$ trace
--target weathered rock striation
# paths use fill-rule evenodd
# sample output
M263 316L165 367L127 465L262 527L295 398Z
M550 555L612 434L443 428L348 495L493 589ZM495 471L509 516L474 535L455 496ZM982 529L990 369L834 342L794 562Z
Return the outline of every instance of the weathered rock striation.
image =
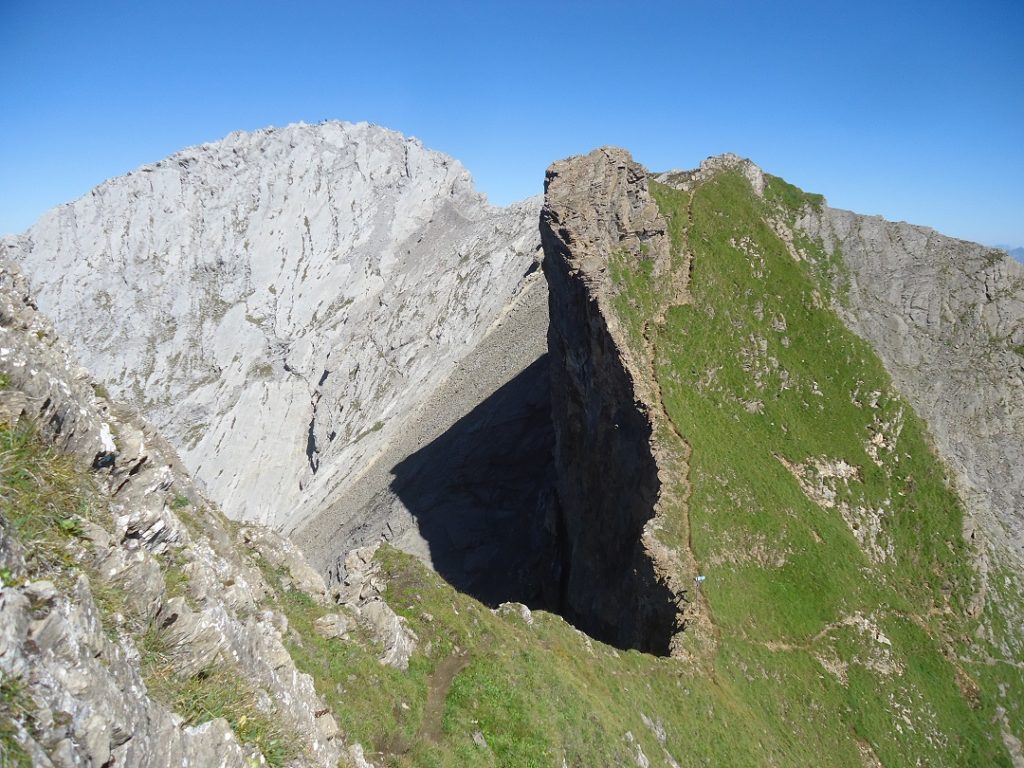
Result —
M31 554L37 542L21 542L11 519L24 511L10 506L9 488L2 489L0 516L0 680L22 695L29 723L13 736L34 765L249 766L260 760L259 748L240 739L226 720L218 717L193 727L152 695L144 668L147 656L161 659L153 673L167 685L210 673L222 674L251 689L253 711L274 722L293 753L292 765L336 766L344 751L339 728L309 677L298 670L285 645L289 623L283 615L262 605L271 588L254 561L259 557L288 576L291 583L323 607L331 603L323 581L291 543L269 529L256 526L235 529L207 503L168 444L139 418L95 393L95 385L35 306L17 268L0 262L0 410L6 423L38 422L44 437L93 477L94 494L66 525L75 535L54 546L63 556ZM357 590L340 609L354 622L364 623L386 649L385 663L405 664L412 641L396 616L376 596Z
M612 255L651 262L655 274L667 275L671 269L665 223L648 191L644 171L622 150L604 149L553 164L547 174L541 229L550 299L549 354L551 358L552 402L556 441L557 492L561 518L562 596L564 614L584 630L608 642L666 654L681 625L681 589L670 587L670 577L645 533L659 512L663 470L655 443L656 396L652 389L653 376L631 346L611 306L612 290L608 270Z
M833 276L844 298L835 308L850 328L874 346L901 392L927 422L939 453L955 473L957 484L977 526L967 533L980 536L1008 556L1017 573L1024 572L1024 439L1024 268L996 249L943 236L928 228L892 222L825 207L807 207L796 227L822 242L829 253L840 255L845 268Z
M479 341L519 291L525 274L535 268L537 199L503 209L489 206L459 163L398 134L372 125L329 123L232 134L220 142L194 147L105 183L77 201L51 211L23 235L5 241L7 256L25 266L42 307L88 368L112 393L144 412L177 449L187 467L230 518L263 522L290 532L325 510L407 429L407 420ZM400 533L412 524L408 513L369 526L364 541L343 542L338 550ZM333 517L351 513L334 506Z

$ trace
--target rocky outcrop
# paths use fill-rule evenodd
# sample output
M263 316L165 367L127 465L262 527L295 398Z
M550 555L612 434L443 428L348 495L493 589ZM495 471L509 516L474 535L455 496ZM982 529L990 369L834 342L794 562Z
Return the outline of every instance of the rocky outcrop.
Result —
M618 645L666 654L681 625L681 591L670 587L670 577L644 533L659 513L663 484L656 434L657 405L652 373L627 336L611 306L614 291L608 272L613 255L636 262L649 261L654 275L665 276L671 269L665 223L647 189L646 175L624 150L599 149L584 157L575 157L552 165L547 174L541 229L550 299L549 353L551 358L552 408L556 438L557 494L561 512L562 596L564 615L588 633Z
M4 241L7 255L26 267L40 305L109 392L135 406L166 435L207 493L231 518L262 522L290 532L331 507L332 531L351 530L363 538L339 543L334 554L386 534L398 538L413 522L401 509L386 519L349 521L362 507L332 507L390 445L410 431L409 420L485 334L519 290L525 273L535 268L537 199L500 209L487 204L460 163L390 131L372 125L331 123L232 134L220 142L194 147L103 184L79 200L49 212L24 235Z
M71 455L80 472L91 472L93 486L79 510L63 523L68 532L45 558L31 553L37 542L21 542L11 520L21 510L8 506L10 489L4 488L0 524L0 677L7 692L18 690L26 716L14 738L36 766L118 765L147 766L217 765L244 768L262 760L256 745L240 739L223 717L192 726L151 691L154 684L220 674L251 691L253 712L273 722L290 745L295 765L336 766L343 751L338 728L308 675L299 672L285 646L287 619L262 605L270 587L245 551L254 541L316 601L327 602L323 580L305 564L300 553L275 533L253 529L238 536L195 487L171 448L148 425L94 393L94 384L33 305L24 281L14 268L0 263L0 369L4 382L0 398L7 423L32 420L56 448ZM146 675L144 669L156 657L161 662Z
M387 585L382 576L379 565L374 559L378 543L349 552L345 559L345 573L338 591L338 601L364 625L383 650L380 662L399 669L407 669L409 659L416 647L417 639L402 617L398 616L382 598Z
M1018 572L1024 571L1024 435L1024 268L998 250L946 237L930 229L824 207L805 209L796 226L823 243L828 253L839 255L845 268L834 276L844 299L835 307L851 329L874 346L901 392L927 423L939 453L955 473L957 485L972 514L970 536L979 535L1010 557Z

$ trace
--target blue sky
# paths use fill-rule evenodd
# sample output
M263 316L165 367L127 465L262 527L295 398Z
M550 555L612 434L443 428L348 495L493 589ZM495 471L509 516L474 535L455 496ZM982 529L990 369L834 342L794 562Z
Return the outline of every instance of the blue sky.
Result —
M840 207L933 226L952 235L989 243L1024 244L1024 1L826 2L745 1L604 2L232 2L225 0L146 2L0 0L0 232L21 231L49 207L86 193L95 184L194 143L218 139L233 130L326 119L368 120L403 132L462 160L491 199L502 204L541 191L545 167L554 160L604 144L623 145L650 168L693 167L705 156L733 150Z

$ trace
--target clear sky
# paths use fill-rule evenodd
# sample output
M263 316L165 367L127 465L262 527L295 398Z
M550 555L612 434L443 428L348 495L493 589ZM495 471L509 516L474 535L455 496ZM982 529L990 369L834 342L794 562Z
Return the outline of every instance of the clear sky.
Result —
M542 191L544 168L554 160L604 144L623 145L650 168L694 167L704 156L730 151L749 157L768 171L827 196L832 205L936 227L945 233L984 242L1024 245L1024 0L810 2L715 0L628 3L506 0L502 2L272 2L215 0L111 1L0 0L0 233L23 230L47 208L81 195L100 182L189 145L220 138L233 130L326 119L367 120L401 131L462 160L491 199L501 204Z

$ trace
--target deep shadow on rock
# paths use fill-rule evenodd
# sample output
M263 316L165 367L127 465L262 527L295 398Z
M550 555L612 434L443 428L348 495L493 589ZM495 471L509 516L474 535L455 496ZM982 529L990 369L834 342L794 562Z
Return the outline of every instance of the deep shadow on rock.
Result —
M561 614L576 626L608 644L666 655L673 627L652 631L666 622L653 619L663 605L673 607L669 593L658 582L648 562L639 555L639 529L632 541L606 541L599 551L570 553L556 498L549 359L546 353L453 425L448 431L395 466L390 488L415 517L420 533L428 544L434 569L457 589L493 607L510 600ZM575 566L571 558L585 558L593 571L593 559L607 557L606 569L623 565L626 572L607 576L622 583L615 596L618 615L628 615L627 626L611 626L606 619L608 595L570 578ZM620 533L621 525L594 521L596 530Z
M421 536L427 541L435 570L457 589L491 606L507 601L522 602L532 607L557 610L560 603L557 519L554 503L553 451L554 435L551 423L548 357L544 354L437 438L395 466L391 489L416 519Z

